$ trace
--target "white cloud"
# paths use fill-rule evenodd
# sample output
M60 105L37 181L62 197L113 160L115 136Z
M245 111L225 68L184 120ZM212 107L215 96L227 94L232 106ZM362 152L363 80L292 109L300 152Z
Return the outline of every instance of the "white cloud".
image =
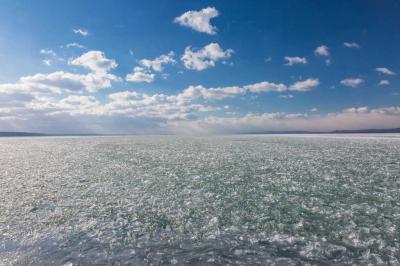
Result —
M375 69L376 71L387 75L396 75L396 73L392 71L385 67L379 67Z
M223 87L211 88L206 88L200 85L198 86L190 86L181 93L176 96L178 99L186 101L188 100L190 101L198 98L219 100L226 98L231 98L241 96L248 92L254 93L273 92L298 91L304 92L309 91L320 84L319 79L310 78L303 81L296 82L289 87L282 83L276 83L265 81L257 83L246 85L242 87L238 86Z
M241 133L268 131L297 130L314 131L328 131L344 129L392 128L398 125L400 117L400 107L386 107L374 109L370 109L365 106L360 108L349 108L336 113L329 113L325 115L302 113L266 113L258 115L250 113L242 117L236 117L232 118L211 116L201 119L185 121L168 121L168 125L171 131L180 134L191 134L198 133L202 134Z
M64 62L65 60L66 59L57 56L56 51L55 53L52 49L46 48L42 49L39 50L40 54L42 54L46 56L47 57L42 60L42 63L48 66L51 66L53 62L57 61L61 61Z
M67 48L76 48L83 49L87 48L85 46L75 42L71 43L69 43L64 46Z
M282 92L287 90L287 86L285 84L279 83L280 84L273 83L266 81L262 81L264 82L261 82L245 86L244 88L252 92L266 92L273 91Z
M161 118L169 120L175 120L188 119L193 116L193 112L208 112L216 110L216 108L199 104L193 104L189 101L185 101L175 96L170 96L162 94L157 94L151 95L129 91L127 91L114 93L109 95L110 102L103 107L106 108L108 114L119 115L134 117L138 117Z
M78 29L73 29L73 32L82 36L88 36L89 34L88 30L80 28L76 28Z
M0 84L0 93L11 94L20 93L24 93L33 94L42 93L59 94L63 92L68 92L79 91L85 88L84 79L84 75L74 74L61 71L57 71L49 74L37 74L30 76L21 77L17 83Z
M345 42L342 44L346 47L351 48L360 48L360 45L354 42Z
M357 87L364 82L364 80L359 78L347 78L349 79L345 79L340 82L342 84L345 86L356 88Z
M45 59L41 61L43 62L43 63L48 66L51 66L51 60L49 59Z
M110 70L117 67L118 65L114 59L110 59L106 58L103 52L99 51L89 51L77 58L69 62L69 64L79 66L81 66L91 70L91 71L99 73L105 73Z
M189 69L201 71L210 67L214 67L217 61L227 59L231 57L234 52L232 49L222 50L218 43L211 43L197 51L192 50L190 46L186 48L184 53L181 58L186 68Z
M329 50L330 49L326 46L324 45L320 45L322 46L317 47L314 52L316 55L321 56L328 56L330 55Z
M20 79L21 84L28 86L32 90L41 88L42 90L54 93L69 92L79 92L83 90L86 90L90 92L94 92L99 89L111 87L111 81L118 81L117 77L113 75L104 73L104 74L93 73L83 74L77 74L59 71L48 74L36 74L32 76L27 76Z
M53 50L48 48L43 48L45 49L41 49L40 52L42 54L43 54L55 57L56 55L56 54Z
M88 96L70 95L60 100L57 100L53 98L37 98L26 105L26 108L32 111L44 113L48 116L52 116L62 114L67 114L72 116L85 115L105 115L105 109L101 105L99 101L93 96Z
M97 106L100 104L94 96L85 96L69 95L69 96L59 101L62 106L63 104L64 108L68 108L72 109L76 107L76 105L83 106Z
M294 98L294 95L290 94L282 94L284 95L280 95L279 98L288 99Z
M41 73L29 76L21 77L18 82L12 83L0 84L0 93L9 94L16 94L21 93L35 95L46 93L49 94L60 94L64 92L81 92L84 90L91 92L95 92L99 89L107 88L111 87L113 81L119 81L120 79L115 75L107 73L107 71L118 66L114 59L107 59L102 52L96 51L91 51L71 61L70 64L84 67L94 71L87 74L78 74L62 71L58 71L47 74L41 74Z
M81 116L122 117L128 117L132 118L143 117L166 120L189 120L196 119L196 112L212 112L223 108L194 103L199 100L221 100L227 98L237 97L245 94L247 90L245 88L236 86L226 87L206 88L202 86L190 86L186 89L177 95L172 95L156 94L150 95L133 91L126 91L113 93L108 96L108 102L103 104L98 101L94 96L70 95L60 100L50 97L38 96L24 105L27 112L40 112L41 115L50 116L64 115ZM223 107L227 109L230 107Z
M173 53L172 51L165 55L162 55L158 57L153 60L145 59L140 60L140 65L149 69L153 69L154 71L159 72L163 71L163 65L166 64L175 64L176 62L176 60L174 58L174 51Z
M213 7L208 7L198 11L189 11L176 18L175 18L174 22L179 24L183 26L189 27L196 31L206 33L212 35L216 34L216 32L217 28L215 26L211 25L210 20L218 16L218 10Z
M312 108L309 113L280 113L248 114L242 117L233 117L229 118L209 116L204 118L199 118L196 113L203 112L212 112L226 108L196 103L201 100L221 100L226 98L239 97L248 92L257 93L267 91L281 91L279 84L261 82L241 87L237 86L209 88L201 86L190 86L179 94L173 95L156 94L150 95L133 91L123 91L109 94L106 102L102 103L93 96L79 95L68 95L60 99L49 95L37 94L30 98L23 99L19 105L4 106L0 111L0 129L17 127L29 131L39 125L51 125L48 129L64 127L69 130L78 128L87 132L94 126L96 133L100 130L113 130L114 121L119 121L117 130L122 130L125 125L131 125L130 129L134 128L138 120L149 125L148 132L199 133L242 133L267 130L325 130L393 127L397 125L400 120L400 107L388 107L373 109L365 107L351 107L336 113L331 113L324 115L315 113L318 109ZM24 89L44 89L55 88L64 90L74 88L75 74L60 72L56 72L51 74L39 74L21 78L19 84L0 84L0 94L14 86L19 88L21 93ZM318 79L309 79L301 82L297 82L284 91L294 89L304 91L318 83ZM291 94L283 94L284 98L292 98ZM79 89L82 85L77 83L75 89ZM142 133L147 131L140 127ZM64 84L60 84L60 80L64 80ZM47 130L42 127L38 131Z
M200 85L198 86L190 86L177 96L178 99L189 100L191 100L195 99L199 97L206 99L218 100L226 98L231 98L243 95L246 93L246 89L238 86L225 87L209 88L207 89Z
M318 86L320 83L319 79L317 78L310 78L303 81L300 81L296 82L289 87L289 90L294 91L303 91L303 92L312 90L313 88Z
M387 80L380 80L378 84L380 86L390 85L390 82Z
M285 56L285 58L284 59L288 62L284 65L292 66L296 64L306 64L308 63L306 58L304 57L293 57Z
M140 67L136 67L132 70L134 71L126 76L126 81L133 82L143 82L150 83L154 81L155 77L155 75L151 73L145 71L144 68Z
M320 84L319 79L308 78L310 79L302 81L297 82L288 87L284 84L280 83L274 83L266 81L261 82L252 84L246 85L242 87L238 86L221 87L213 88L206 88L200 85L198 86L190 86L175 97L181 100L186 101L191 101L198 98L218 100L226 98L231 98L241 96L248 92L254 93L273 92L297 91L306 92L311 90ZM290 93L287 97L291 98Z

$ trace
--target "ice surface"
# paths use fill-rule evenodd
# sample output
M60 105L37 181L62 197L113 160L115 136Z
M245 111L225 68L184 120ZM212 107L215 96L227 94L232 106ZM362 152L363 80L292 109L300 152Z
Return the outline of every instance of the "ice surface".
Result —
M353 264L400 264L400 135L313 135L309 136L286 136L160 137L90 137L8 138L0 139L0 265L148 265L173 264L209 265L234 264L244 265Z

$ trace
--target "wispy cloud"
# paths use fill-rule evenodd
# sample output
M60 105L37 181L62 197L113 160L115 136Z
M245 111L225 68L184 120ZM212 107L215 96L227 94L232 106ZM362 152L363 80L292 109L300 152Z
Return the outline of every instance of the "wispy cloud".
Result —
M290 94L282 94L284 95L279 95L279 98L285 99L289 99L294 98L294 95Z
M380 80L378 84L380 86L386 86L390 85L390 82L387 80Z
M76 48L83 49L87 48L85 46L75 42L73 43L69 43L64 46L67 48Z
M42 54L51 56L55 57L56 55L56 54L53 50L48 48L43 48L45 49L41 49L40 52Z
M89 31L85 29L79 28L75 28L77 29L73 29L73 32L82 36L87 36L89 35Z
M364 81L363 79L357 78L347 78L349 79L345 79L340 82L342 84L345 86L351 87L355 88L362 84Z
M354 42L344 42L343 45L348 48L360 48L360 45Z
M46 55L45 56L48 58L43 59L42 62L44 64L47 66L51 66L52 64L53 59L57 58L57 55L52 49L46 48L39 50L40 54Z
M43 62L43 63L48 66L51 66L51 60L49 59L45 59L41 61Z
M292 66L296 64L307 64L308 62L306 58L304 57L297 57L299 56L293 57L285 56L285 58L284 59L288 62L284 65L291 66Z
M375 69L378 72L383 73L381 74L392 75L396 75L396 73L385 67L379 67Z

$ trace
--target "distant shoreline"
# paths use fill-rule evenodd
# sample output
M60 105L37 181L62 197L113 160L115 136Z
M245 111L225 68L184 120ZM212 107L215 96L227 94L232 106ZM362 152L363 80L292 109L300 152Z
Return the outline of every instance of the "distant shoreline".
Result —
M96 134L48 134L42 133L24 132L0 132L0 137L41 137L60 136L106 136L108 135Z
M247 134L252 135L252 134L256 135L263 134L343 134L372 133L400 133L400 128L391 128L389 129L369 129L349 130L344 130L324 131L262 131L258 132L240 133L237 134Z
M260 135L264 134L266 135L289 134L355 134L359 133L363 134L384 133L400 133L400 128L392 128L388 129L371 129L349 130L345 130L323 131L319 132L315 131L264 131L254 132L234 133L232 134L241 135ZM0 132L0 137L40 137L63 136L142 136L137 134L48 134L44 133L24 132Z

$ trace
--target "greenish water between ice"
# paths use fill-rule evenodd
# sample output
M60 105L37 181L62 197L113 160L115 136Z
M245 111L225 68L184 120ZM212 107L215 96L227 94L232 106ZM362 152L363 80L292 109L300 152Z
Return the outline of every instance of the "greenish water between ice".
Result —
M0 265L238 265L348 265L385 264L400 265L400 135L326 135L183 137L173 136L0 138Z

